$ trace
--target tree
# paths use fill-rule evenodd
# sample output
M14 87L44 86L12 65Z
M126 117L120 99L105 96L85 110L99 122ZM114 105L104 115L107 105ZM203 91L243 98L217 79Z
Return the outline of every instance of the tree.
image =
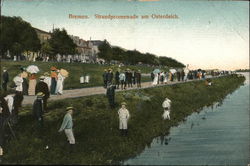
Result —
M53 59L55 58L56 54L66 55L75 54L76 52L76 45L71 38L70 38L65 29L60 30L60 29L57 28L53 30L51 37L48 41L49 44L51 48L52 56L53 54Z
M1 16L1 25L0 34L1 32L0 39L0 46L1 44L0 51L1 55L3 55L9 50L13 55L17 55L18 56L24 51L31 51L35 52L39 50L41 45L36 33L34 29L29 23L25 21L20 17L11 17Z
M107 41L108 40L104 40L104 41L101 45L100 44L98 48L99 50L98 56L99 58L103 58L105 60L109 62L112 60L112 49L110 45Z

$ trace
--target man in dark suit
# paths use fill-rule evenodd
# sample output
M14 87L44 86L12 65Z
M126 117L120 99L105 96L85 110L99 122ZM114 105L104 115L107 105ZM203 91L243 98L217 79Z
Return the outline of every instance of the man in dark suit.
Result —
M43 102L43 98L44 96L43 92L40 92L36 94L37 96L37 97L33 104L33 114L36 120L38 120L38 122L40 127L43 127L43 119L44 109L43 104L44 106Z
M106 95L107 95L109 103L111 108L114 108L115 106L115 92L116 86L115 86L110 83L111 84L108 84Z
M3 68L2 81L2 85L3 91L7 91L7 84L9 81L9 75L7 70L4 66Z
M37 93L42 92L44 94L43 99L43 106L45 113L47 110L47 101L50 96L50 94L48 86L44 81L45 77L43 75L42 77L41 75L40 80L36 85L35 90L35 94L39 94Z

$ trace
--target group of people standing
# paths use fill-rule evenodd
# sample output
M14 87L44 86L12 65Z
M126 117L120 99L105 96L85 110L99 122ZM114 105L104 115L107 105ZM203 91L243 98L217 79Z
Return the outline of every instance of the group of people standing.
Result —
M107 89L106 94L108 98L109 103L111 108L114 108L115 106L115 90L120 88L120 86L122 90L124 90L128 87L133 87L133 85L137 84L137 88L141 88L141 72L139 69L137 72L134 70L127 69L123 72L119 69L115 72L115 76L113 73L111 68L110 67L107 71L105 68L103 75L104 88L106 88ZM113 84L113 79L115 80L115 84Z
M205 79L206 73L204 70L193 70L191 71L187 68L183 69L179 69L176 71L175 69L171 69L167 72L168 71L160 71L159 69L159 72L151 72L151 75L152 85L163 84L165 84L170 81L171 82L175 81L173 80L180 81L185 81L195 79Z
M107 71L105 68L103 75L103 78L104 88L107 88L109 83L113 84L113 80L115 80L114 83L117 89L118 89L121 87L122 90L124 90L128 87L138 86L137 87L137 88L141 88L141 72L140 70L136 71L137 70L131 70L127 68L126 70L122 71L119 69L113 74L112 70L110 67Z
M0 115L0 146L2 147L6 125L12 125L18 123L18 118L19 110L22 105L23 97L25 95L36 95L36 98L33 104L33 109L32 109L34 117L38 120L40 126L43 126L43 115L47 110L47 101L51 94L59 94L59 95L63 93L63 83L65 79L68 75L67 71L63 69L59 70L53 66L51 68L51 73L47 72L40 76L37 83L37 73L28 72L24 67L21 68L21 72L13 78L15 85L14 90L15 88L15 92L13 95L8 89L9 75L7 69L3 67L3 71L2 78L3 78L2 85L3 92L1 93L0 100L0 110L1 108Z

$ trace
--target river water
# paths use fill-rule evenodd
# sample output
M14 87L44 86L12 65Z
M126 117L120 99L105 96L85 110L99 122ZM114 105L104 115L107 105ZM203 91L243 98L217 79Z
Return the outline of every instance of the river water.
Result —
M250 152L249 111L249 73L243 73L246 78L245 84L225 98L222 104L220 103L216 103L211 107L206 107L199 113L194 113L185 119L187 120L176 127L172 127L168 136L155 138L151 143L150 147L146 147L144 151L136 157L123 162L124 165L230 165L245 166L250 163Z

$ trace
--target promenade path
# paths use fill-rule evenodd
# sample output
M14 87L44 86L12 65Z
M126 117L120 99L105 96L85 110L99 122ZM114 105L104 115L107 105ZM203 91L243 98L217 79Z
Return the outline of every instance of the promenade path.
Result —
M49 99L48 98L48 102L51 101L64 99L71 98L75 98L79 97L88 96L99 94L106 94L106 89L101 86L97 87L93 87L77 89L68 90L64 90L62 95L51 95ZM167 84L164 84L152 85L152 82L144 82L140 85L143 87L139 89L142 89L155 87L162 86L166 86L174 84L185 83L185 82L181 81L174 81L172 82L168 81ZM24 96L24 99L22 105L28 105L33 104L34 100L35 100L36 96ZM132 90L137 89L135 85L131 88L127 88L126 90L117 89L116 92ZM199 81L197 80L188 80L187 82L194 81Z

